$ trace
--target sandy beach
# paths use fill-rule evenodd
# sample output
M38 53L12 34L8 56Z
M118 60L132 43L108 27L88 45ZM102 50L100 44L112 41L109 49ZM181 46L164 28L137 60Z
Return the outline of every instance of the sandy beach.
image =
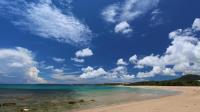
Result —
M169 90L178 91L181 93L176 95L164 97L161 98L148 100L136 102L132 102L116 105L100 107L91 109L84 110L78 111L81 112L198 112L200 109L200 87L159 87L155 86L151 87L147 86L140 86L140 88L152 88Z

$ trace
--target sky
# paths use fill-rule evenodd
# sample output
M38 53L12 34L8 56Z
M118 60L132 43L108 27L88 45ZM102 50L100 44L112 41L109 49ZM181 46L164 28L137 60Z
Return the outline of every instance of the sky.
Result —
M115 82L132 82L148 80L164 80L173 79L188 74L195 74L200 75L200 13L199 0L108 0L13 0L0 0L0 83L5 84L11 84L15 83L20 84L35 84L39 83L60 84L112 83Z

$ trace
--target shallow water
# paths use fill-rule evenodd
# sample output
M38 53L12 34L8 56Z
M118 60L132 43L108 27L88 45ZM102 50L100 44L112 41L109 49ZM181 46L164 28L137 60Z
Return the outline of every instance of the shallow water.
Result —
M25 108L26 109L27 109L31 112L55 112L70 111L75 109L79 109L92 108L92 107L108 105L125 102L132 101L138 101L143 100L160 97L168 95L175 94L175 92L171 91L158 90L152 89L143 89L139 88L121 87L111 86L89 85L0 85L0 112L23 112Z

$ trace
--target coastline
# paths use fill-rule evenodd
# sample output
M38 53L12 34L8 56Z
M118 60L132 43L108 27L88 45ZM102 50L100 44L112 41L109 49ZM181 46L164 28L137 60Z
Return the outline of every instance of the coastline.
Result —
M179 94L167 96L155 99L151 99L142 101L135 102L135 101L121 104L106 106L89 109L77 111L80 112L178 112L176 111L185 112L196 112L200 110L200 87L189 87L165 86L134 86L134 87L151 89L155 89L170 90L180 92Z

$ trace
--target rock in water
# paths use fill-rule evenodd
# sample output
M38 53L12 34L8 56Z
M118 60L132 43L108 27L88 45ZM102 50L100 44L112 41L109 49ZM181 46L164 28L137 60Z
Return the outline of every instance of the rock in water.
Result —
M3 103L2 106L15 106L17 104L15 103Z
M69 101L68 104L76 104L76 101Z
M83 103L85 101L82 99L78 101L81 103Z

